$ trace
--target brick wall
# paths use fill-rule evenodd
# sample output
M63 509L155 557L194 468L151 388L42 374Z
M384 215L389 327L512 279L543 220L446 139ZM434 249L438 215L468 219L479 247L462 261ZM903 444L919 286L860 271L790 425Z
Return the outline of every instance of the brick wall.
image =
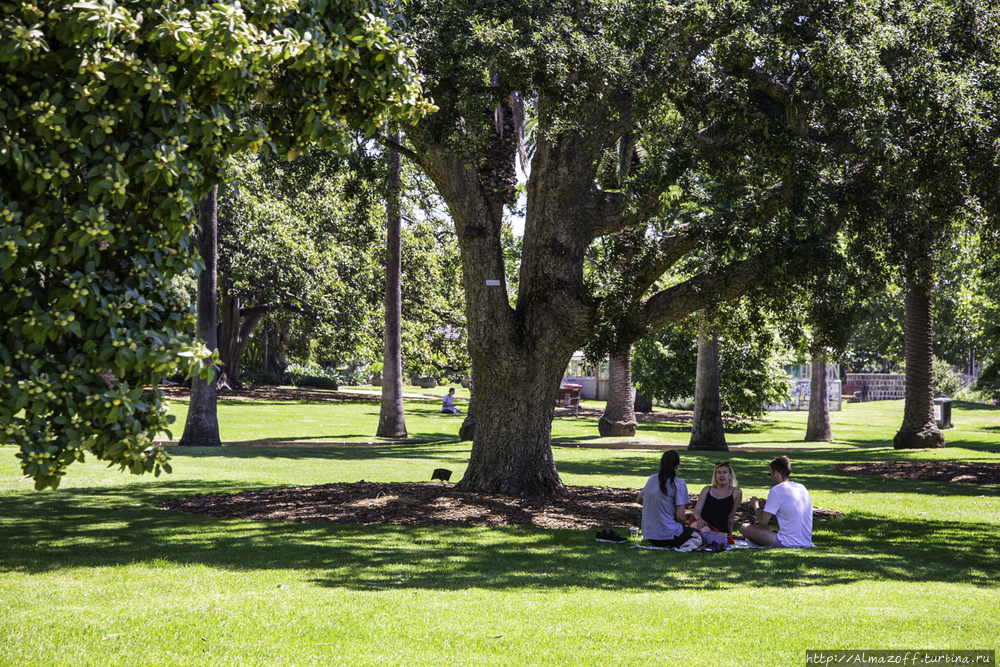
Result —
M894 400L905 398L905 374L871 374L847 373L846 384L859 384L863 386L862 401Z

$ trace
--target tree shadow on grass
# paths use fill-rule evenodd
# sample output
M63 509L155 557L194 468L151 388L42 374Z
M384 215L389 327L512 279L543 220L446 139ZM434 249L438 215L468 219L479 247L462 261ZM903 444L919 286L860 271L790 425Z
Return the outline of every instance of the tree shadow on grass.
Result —
M283 445L279 446L257 445L227 445L220 447L184 447L172 446L167 449L169 455L174 459L216 457L238 459L270 458L275 459L316 459L336 461L351 461L381 459L453 459L456 453L466 460L472 443L447 442L435 443L415 442L376 444L371 445L362 443L354 445L307 446Z
M157 510L150 505L168 496L222 492L255 487L239 482L174 482L161 489L88 489L56 494L0 497L5 547L0 558L0 570L33 574L72 568L105 567L163 560L177 566L198 565L234 571L301 570L306 578L323 587L370 591L405 589L438 590L534 588L575 588L652 590L713 589L747 585L785 588L838 585L871 580L910 583L964 583L995 590L1000 584L1000 526L983 523L931 521L856 513L817 525L814 550L748 549L713 555L631 549L626 545L595 543L593 532L514 527L496 528L430 527L237 521Z
M878 461L907 461L920 452L880 449L838 449L789 452L792 463L792 478L813 491L825 491L837 494L868 492L913 493L927 493L942 496L974 496L997 493L997 485L963 484L934 481L905 481L846 472L835 468L836 464ZM690 491L697 492L705 485L710 484L716 463L726 461L732 466L741 487L763 489L771 487L768 465L781 452L743 450L727 452L680 451L681 466L678 475L687 482ZM566 450L556 449L557 467L561 474L582 477L635 477L635 486L640 487L649 476L657 472L661 452L609 451L603 456L591 449L586 460L567 460L559 458ZM587 483L577 480L573 483Z

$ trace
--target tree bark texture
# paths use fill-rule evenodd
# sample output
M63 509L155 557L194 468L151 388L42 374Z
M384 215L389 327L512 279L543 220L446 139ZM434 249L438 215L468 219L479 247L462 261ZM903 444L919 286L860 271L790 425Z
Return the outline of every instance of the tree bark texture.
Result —
M828 392L828 386L826 374L826 350L822 350L814 356L811 366L811 380L809 409L805 441L829 441L833 440L830 419Z
M386 438L407 438L402 385L401 339L402 273L401 267L402 251L400 197L401 169L399 153L389 152L386 208L387 228L385 315L385 331L380 414L376 436ZM394 142L399 143L399 134L395 133Z
M905 397L903 423L894 438L894 448L899 449L945 447L945 438L934 420L932 372L933 358L932 342L931 277L925 274L916 279L908 278L905 302L906 333L905 344Z
M460 442L474 441L476 414L476 395L475 368L473 367L470 372L469 385L470 397L465 417L459 431Z
M213 187L208 196L200 202L198 216L201 228L198 243L199 252L206 266L198 278L198 291L196 309L197 325L197 335L211 351L217 348L217 200L217 187ZM193 378L188 412L183 433L179 445L184 446L221 446L217 414L217 374L210 382L197 377Z
M603 437L635 437L637 430L637 424L632 397L632 387L630 366L631 360L631 348L619 359L611 358L609 362L609 381L610 389L605 411L598 423L599 434Z
M719 373L718 338L716 334L705 331L704 326L699 333L698 344L698 356L695 395L692 424L692 432L688 449L693 450L705 450L728 451L723 425Z

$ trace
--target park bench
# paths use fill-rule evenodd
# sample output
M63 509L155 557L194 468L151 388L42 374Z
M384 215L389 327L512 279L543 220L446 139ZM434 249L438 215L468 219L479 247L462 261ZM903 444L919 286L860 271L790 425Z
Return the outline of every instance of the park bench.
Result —
M582 386L574 385L560 387L557 393L556 403L556 407L571 408L577 415L580 405L580 397Z
M846 384L842 386L842 399L849 403L854 402L861 402L864 388L862 384Z

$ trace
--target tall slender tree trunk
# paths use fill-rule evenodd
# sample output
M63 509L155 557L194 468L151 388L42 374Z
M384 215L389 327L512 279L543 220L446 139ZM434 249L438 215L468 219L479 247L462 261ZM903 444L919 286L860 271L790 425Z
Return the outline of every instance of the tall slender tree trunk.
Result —
M894 448L900 449L945 447L945 437L938 428L934 419L932 373L933 358L932 343L931 277L927 271L914 278L907 278L907 291L905 299L906 332L905 345L905 396L903 424L894 439Z
M723 425L719 374L718 335L706 330L703 314L699 332L698 343L698 356L694 408L692 422L692 431L688 449L695 450L707 450L728 451Z
M240 338L241 318L239 313L240 307L240 299L231 295L224 276L222 283L220 316L218 330L218 344L222 368L231 386L239 388L241 386L238 378L239 372L239 356L242 352L242 346Z
M637 430L637 425L632 396L632 387L630 367L631 361L631 349L630 347L620 359L611 358L609 362L609 381L610 389L605 411L598 423L598 429L601 437L634 437Z
M377 436L385 438L405 438L407 434L402 389L401 328L401 303L402 299L401 284L401 225L400 196L401 172L400 157L398 153L390 151L388 155L389 172L387 182L386 216L387 223L386 281L385 304L385 338L381 403ZM392 139L398 144L400 137L398 131Z
M218 186L212 188L208 196L200 202L198 216L201 227L198 244L199 252L206 266L198 278L198 291L196 309L197 322L196 333L210 350L217 350L217 268ZM183 434L179 443L182 446L221 446L217 414L217 386L218 374L210 382L196 377L192 379L192 386L189 406Z
M814 355L811 366L811 381L809 411L805 441L832 441L832 436L829 407L828 388L826 369L827 352L824 348Z

